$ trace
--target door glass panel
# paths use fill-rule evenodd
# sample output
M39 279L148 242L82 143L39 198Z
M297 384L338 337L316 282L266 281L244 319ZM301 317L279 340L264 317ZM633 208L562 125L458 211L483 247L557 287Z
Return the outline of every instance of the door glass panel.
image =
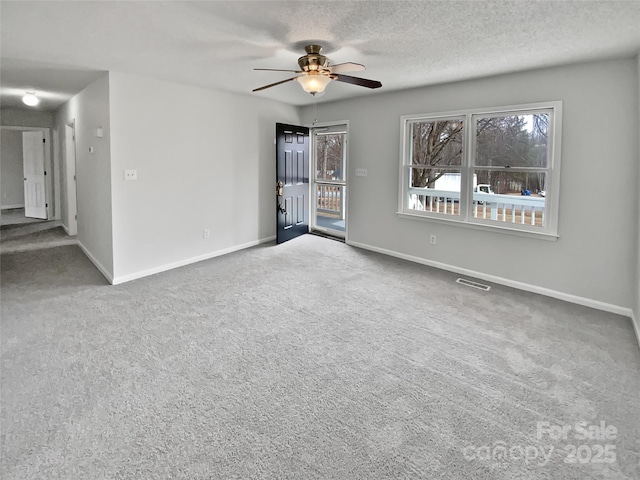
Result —
M345 224L344 197L345 187L340 185L336 185L316 184L316 226L318 227L345 232Z
M316 179L320 181L344 181L345 177L344 166L344 145L345 133L331 133L329 134L318 134L316 138Z

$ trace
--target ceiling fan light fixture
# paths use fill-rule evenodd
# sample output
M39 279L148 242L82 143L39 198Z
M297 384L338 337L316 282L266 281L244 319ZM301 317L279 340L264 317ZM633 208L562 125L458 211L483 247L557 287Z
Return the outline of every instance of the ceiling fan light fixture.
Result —
M316 97L323 94L327 85L333 80L359 86L373 89L382 87L382 83L378 81L343 74L346 72L361 71L365 70L364 65L350 62L331 65L328 57L321 54L322 47L316 44L312 44L305 47L306 54L298 59L299 70L290 70L263 68L256 68L253 70L290 72L298 75L251 90L257 92L286 83L296 80L302 87L304 91Z
M319 74L314 74L313 73L298 77L296 79L301 85L305 92L309 93L313 95L324 92L327 85L331 82L332 78L328 76Z
M30 106L36 106L38 105L40 101L33 91L26 91L24 96L22 97L22 101L25 105Z

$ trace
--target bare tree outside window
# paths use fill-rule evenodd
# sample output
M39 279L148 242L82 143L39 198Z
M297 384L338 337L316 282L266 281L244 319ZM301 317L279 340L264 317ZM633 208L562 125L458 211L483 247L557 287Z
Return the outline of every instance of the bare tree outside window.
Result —
M425 168L413 168L411 187L433 187L436 181L446 173L452 173L459 172L462 164L463 140L463 129L464 123L461 119L445 120L418 122L412 124L412 165Z
M545 190L545 174L529 170L534 169L546 169L548 159L548 132L549 116L546 112L538 114L512 115L481 118L476 121L476 146L475 165L479 167L504 167L506 170L477 170L478 183L491 184L495 193L505 193L528 190L536 192Z
M336 134L328 134L318 135L316 141L317 169L317 178L327 180L338 180L343 178L344 174L342 170L344 139L344 134L338 133Z

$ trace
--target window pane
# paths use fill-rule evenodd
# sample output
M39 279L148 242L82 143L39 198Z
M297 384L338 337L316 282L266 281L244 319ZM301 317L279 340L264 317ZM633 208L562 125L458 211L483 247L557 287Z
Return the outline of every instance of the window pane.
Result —
M460 192L461 178L461 174L459 169L427 168L411 168L411 179L410 183L411 187L436 189L441 190L445 190L453 192Z
M534 113L530 114L501 116L479 118L476 122L476 153L475 164L479 166L498 166L547 168L549 113Z
M316 164L317 166L316 179L321 180L333 180L344 181L344 170L343 165L344 155L343 151L345 134L341 133L334 134L324 134L316 136Z
M545 226L546 190L545 192L546 174L517 171L498 171L476 170L474 174L473 203L472 216L476 218L489 219L501 222L541 227Z
M462 162L463 136L463 123L462 119L454 119L452 120L429 121L417 122L412 124L412 134L411 165L438 166L460 166Z
M460 196L461 174L460 170L436 168L409 168L409 209L423 211L440 213L454 215L459 215L459 202Z

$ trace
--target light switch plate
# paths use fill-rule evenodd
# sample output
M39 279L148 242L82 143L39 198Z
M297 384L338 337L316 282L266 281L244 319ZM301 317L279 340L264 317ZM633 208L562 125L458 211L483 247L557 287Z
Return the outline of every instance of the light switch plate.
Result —
M368 173L366 168L356 168L355 171L355 175L358 176L362 176L366 177Z

